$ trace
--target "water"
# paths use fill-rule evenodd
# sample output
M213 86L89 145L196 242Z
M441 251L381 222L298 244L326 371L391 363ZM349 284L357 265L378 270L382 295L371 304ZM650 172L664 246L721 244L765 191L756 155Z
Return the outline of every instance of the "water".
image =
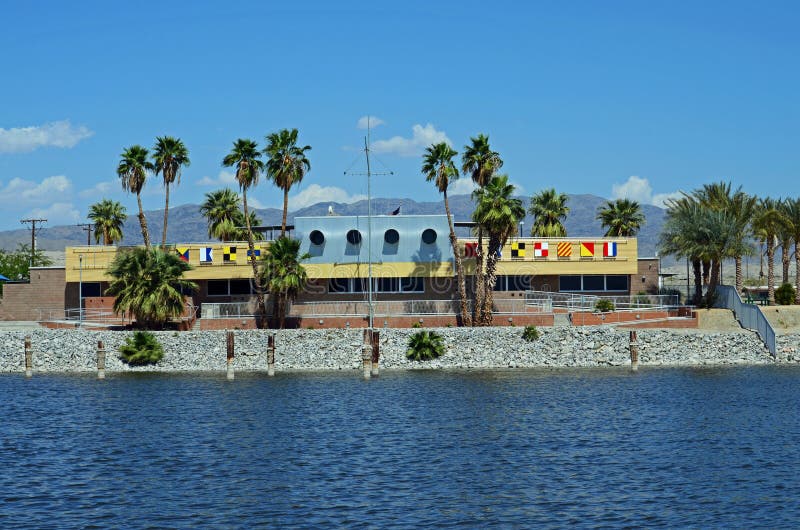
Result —
M380 378L362 382L360 373L252 375L241 374L230 384L223 375L111 375L103 382L88 376L0 375L3 413L0 420L0 528L75 528L432 527L664 527L787 528L800 526L800 420L798 414L800 367L776 368L694 369L593 370L383 373Z

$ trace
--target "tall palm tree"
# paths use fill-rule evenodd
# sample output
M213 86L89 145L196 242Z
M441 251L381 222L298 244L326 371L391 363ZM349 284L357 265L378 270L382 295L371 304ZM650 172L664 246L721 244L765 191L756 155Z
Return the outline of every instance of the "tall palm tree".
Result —
M659 239L659 249L663 255L671 255L691 261L692 265L694 281L694 294L691 298L695 304L700 304L702 297L702 279L701 258L698 253L698 247L694 243L690 230L698 203L694 197L684 194L683 197L668 200L666 204L667 208L666 217ZM687 292L687 300L691 294Z
M487 185L495 174L503 165L503 161L498 152L491 150L488 135L480 134L470 138L470 144L464 146L461 160L462 164L461 170L464 175L469 175L474 183L481 189ZM483 229L479 224L477 232L477 239L475 274L475 285L472 320L473 325L479 325L479 313L484 305L487 294L485 290L486 280L486 274L484 266Z
M289 129L284 129L276 133L269 134L266 138L267 145L263 152L267 157L266 167L268 176L283 192L283 210L281 236L285 235L287 222L288 206L288 194L293 185L301 182L306 172L310 171L311 166L305 152L311 150L311 146L297 147L298 129Z
M230 153L223 158L222 166L236 168L235 178L239 184L242 195L243 210L252 267L257 300L260 312L259 325L264 327L266 316L266 307L264 293L259 274L253 234L247 202L247 190L258 184L260 174L265 164L260 160L261 154L258 149L256 141L241 138L236 140Z
M269 291L277 299L276 307L279 320L279 327L284 328L286 315L289 301L294 301L305 286L308 280L308 275L301 262L311 257L308 253L300 254L300 241L285 236L281 236L270 244L265 253L264 259L263 280Z
M237 214L241 214L240 206L241 198L238 193L228 188L224 188L216 191L206 193L204 201L200 207L200 213L207 219L208 227L208 236L219 239L224 242L236 240L238 231L237 226L243 226L236 224Z
M123 235L122 228L127 217L126 209L120 202L105 199L97 203L91 205L88 218L94 222L94 229L95 241L104 245L113 245L114 243L123 239Z
M509 183L506 175L494 176L485 187L473 191L473 197L476 203L473 219L488 235L489 240L486 267L486 277L484 306L481 310L480 319L480 325L492 325L493 293L496 281L496 266L503 246L509 237L516 233L518 221L525 216L525 209L520 200L513 197L515 187Z
M450 182L459 179L459 173L453 159L458 153L445 143L441 142L427 147L423 159L422 171L428 182L433 181L439 191L443 194L445 210L449 226L451 247L454 255L460 304L461 325L471 326L471 317L469 313L467 301L465 279L461 254L459 250L448 199L447 192Z
M162 248L166 247L169 205L170 184L180 184L181 168L190 166L189 152L184 143L179 139L167 136L157 137L154 149L153 156L155 175L161 174L165 187L165 204L162 243Z
M196 290L198 286L193 282L183 279L184 273L191 269L190 265L182 260L176 255L157 249L136 248L118 252L108 271L112 279L107 293L116 297L114 304L114 312L130 311L134 316L138 325L147 328L161 328L169 319L181 316L185 309L184 293Z
M778 201L768 197L760 200L754 217L752 223L755 234L766 246L766 250L768 270L767 278L768 288L768 300L770 304L774 304L775 300L774 295L774 259L778 235L783 228L787 223L787 219L780 210Z
M646 221L638 202L623 198L612 201L607 201L604 206L600 208L596 218L601 221L602 227L606 228L605 237L632 237L636 235Z
M124 190L136 194L139 211L138 215L145 247L150 249L150 238L145 215L143 209L141 198L141 192L146 181L148 172L152 171L154 168L153 164L148 160L148 150L140 145L134 145L124 150L117 168L117 172Z
M531 235L535 237L566 237L567 233L563 223L569 211L569 207L566 205L568 198L566 194L556 192L555 188L551 188L542 191L532 197L529 208L529 212L534 218L531 230Z
M790 218L790 207L791 199L779 199L778 208L784 218L784 223L780 228L778 234L778 239L780 243L781 250L782 272L782 284L789 283L789 273L791 258L791 250L794 232L794 228Z
M796 290L795 304L800 304L800 197L793 199L786 199L784 213L787 222L791 229L791 236L794 246L795 268L795 292Z

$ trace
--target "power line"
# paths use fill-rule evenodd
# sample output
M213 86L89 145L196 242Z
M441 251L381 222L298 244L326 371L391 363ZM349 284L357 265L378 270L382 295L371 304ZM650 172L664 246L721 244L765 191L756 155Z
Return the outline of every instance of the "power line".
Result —
M30 267L33 267L34 261L36 241L36 235L37 223L46 223L48 219L32 218L19 220L23 224L31 224L31 252Z
M91 246L91 236L92 232L94 229L94 224L86 223L88 224L78 224L77 226L81 227L83 231L87 232L87 246Z

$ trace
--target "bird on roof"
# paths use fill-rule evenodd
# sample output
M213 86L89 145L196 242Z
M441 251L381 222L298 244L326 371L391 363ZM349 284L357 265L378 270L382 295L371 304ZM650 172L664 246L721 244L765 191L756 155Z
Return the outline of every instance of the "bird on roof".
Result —
M390 215L399 215L399 214L401 210L401 206L399 206L393 211L392 211Z
M335 215L333 207L333 205L329 205L327 214L328 216L332 216Z

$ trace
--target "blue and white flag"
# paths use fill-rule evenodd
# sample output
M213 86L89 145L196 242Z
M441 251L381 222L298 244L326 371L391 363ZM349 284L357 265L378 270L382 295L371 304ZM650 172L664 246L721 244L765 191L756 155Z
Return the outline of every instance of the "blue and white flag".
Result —
M200 263L209 263L213 262L213 247L202 247L200 250Z

